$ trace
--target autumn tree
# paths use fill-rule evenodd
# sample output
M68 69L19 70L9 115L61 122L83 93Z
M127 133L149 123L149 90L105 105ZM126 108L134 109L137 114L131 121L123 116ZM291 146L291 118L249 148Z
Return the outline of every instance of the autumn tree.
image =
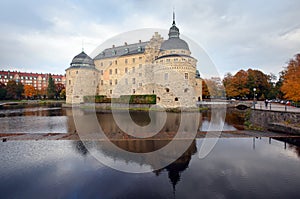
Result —
M60 94L60 98L65 99L66 97L66 92L65 88L61 90Z
M209 79L204 79L203 83L202 84L202 94L204 98L219 98L224 97L225 93L224 92L224 88L220 79L218 78L211 78Z
M202 95L204 99L206 99L210 98L210 94L205 80L203 78L202 85Z
M60 93L61 93L64 88L65 90L65 86L61 83L57 83L56 85L55 83L55 94L56 98L60 97Z
M281 90L284 94L284 98L295 101L300 101L300 58L300 54L296 54L298 55L295 55L294 59L291 59L288 64L284 71L283 81L282 84Z
M24 95L26 98L30 98L34 97L37 93L35 88L33 87L35 86L29 85L25 85L24 88Z
M246 97L250 92L249 88L247 86L248 77L248 73L246 71L242 70L240 70L233 76L228 75L224 78L223 83L225 87L226 93L227 96L230 97L241 98L239 99Z

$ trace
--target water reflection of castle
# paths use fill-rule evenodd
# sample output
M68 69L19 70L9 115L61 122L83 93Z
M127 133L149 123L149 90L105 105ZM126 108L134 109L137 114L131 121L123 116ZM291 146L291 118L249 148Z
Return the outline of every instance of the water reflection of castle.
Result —
M161 169L153 171L157 176L161 175L165 171L167 171L170 182L172 184L174 195L176 190L176 186L179 182L181 178L181 173L187 169L190 162L192 156L197 152L196 142L194 139L191 144L188 148L177 160L165 167ZM168 144L168 141L164 141L152 140L153 141L145 140L134 140L136 141L128 140L122 141L115 141L114 144L119 147L127 151L135 152L137 153L155 151L162 147L164 145ZM118 152L117 152L108 145L103 142L99 142L99 148L103 154L112 158L115 159L121 160L127 163L132 162L136 163L141 164L140 159L136 159L125 156L120 156ZM82 141L78 141L73 143L76 145L74 146L77 151L82 154L85 155L89 152L85 147ZM182 150L180 148L180 141L178 144L178 150Z

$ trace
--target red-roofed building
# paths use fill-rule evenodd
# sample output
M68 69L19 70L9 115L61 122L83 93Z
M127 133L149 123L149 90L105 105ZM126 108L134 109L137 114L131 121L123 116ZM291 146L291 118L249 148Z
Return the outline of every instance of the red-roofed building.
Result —
M49 74L36 73L32 73L16 71L6 71L2 70L1 72L0 70L0 82L5 84L6 85L8 81L13 80L14 80L23 84L24 85L30 85L34 86L35 89L39 90L43 90L47 88L48 84L48 82ZM61 84L65 85L65 75L51 74L55 84L61 83Z

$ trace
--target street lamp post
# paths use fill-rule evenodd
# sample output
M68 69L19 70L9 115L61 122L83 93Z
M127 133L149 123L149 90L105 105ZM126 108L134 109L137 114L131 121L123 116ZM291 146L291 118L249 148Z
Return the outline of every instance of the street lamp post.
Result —
M256 88L253 88L254 95L253 102L254 110L255 108L255 94Z

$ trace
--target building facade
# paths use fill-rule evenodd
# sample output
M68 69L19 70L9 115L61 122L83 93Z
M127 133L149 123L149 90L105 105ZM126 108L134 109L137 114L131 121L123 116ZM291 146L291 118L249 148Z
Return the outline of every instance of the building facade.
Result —
M202 81L196 68L197 60L191 56L191 52L187 43L181 39L179 31L173 18L173 22L168 35L169 38L165 40L158 32L155 32L151 39L145 42L139 41L138 43L130 44L125 43L121 46L113 46L103 51L93 59L83 52L73 58L69 68L66 71L66 103L83 103L83 96L92 95L103 95L114 98L121 95L154 94L157 96L157 104L167 107L191 107L196 105L196 102L202 100Z
M0 70L0 82L6 85L7 85L7 82L11 80L15 80L15 81L23 84L24 85L31 85L37 90L43 90L47 89L48 84L49 74L36 73L32 73L16 71L11 71L7 70L7 71L2 70L1 72ZM64 85L65 85L65 79L66 79L64 75L52 74L51 75L55 83L56 84L60 83Z

